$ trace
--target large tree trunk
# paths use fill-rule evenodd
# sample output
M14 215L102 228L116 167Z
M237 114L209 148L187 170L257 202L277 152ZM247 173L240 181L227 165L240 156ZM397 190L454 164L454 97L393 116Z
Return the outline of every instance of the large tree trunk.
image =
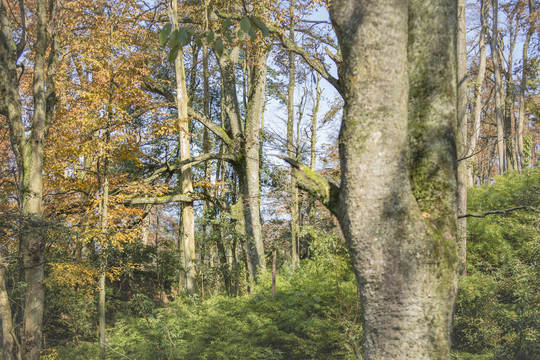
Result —
M43 278L44 274L44 239L43 235L46 231L42 218L42 186L43 148L50 124L55 102L55 73L57 57L57 44L54 33L48 32L55 27L57 16L57 1L38 0L35 15L37 30L34 44L32 96L33 100L33 110L30 133L27 135L22 119L21 97L19 93L19 80L16 65L26 46L26 17L23 6L22 22L24 29L20 30L21 40L16 44L12 36L13 30L4 2L0 2L0 98L9 123L11 146L16 158L19 178L19 198L21 222L20 241L21 264L26 284L23 308L23 327L21 336L22 356L25 360L39 360L41 347L44 300Z
M366 359L450 359L450 332L457 285L456 206L456 152L454 139L456 115L456 41L456 2L451 0L428 1L420 0L406 2L398 0L373 0L369 1L335 0L331 7L331 18L337 33L343 57L340 76L345 102L340 138L342 181L338 210L340 223L348 244L361 295L364 323L364 349Z
M180 244L183 251L183 262L185 279L179 281L185 284L185 289L192 294L196 291L196 275L195 262L196 258L195 249L195 230L193 202L182 202L182 210L181 215L182 227ZM181 45L178 49L178 54L174 61L176 81L176 95L180 132L179 137L180 159L184 160L191 157L189 132L188 99L182 47ZM189 194L193 192L191 165L182 167L180 177L181 185L183 194ZM169 12L169 16L174 29L178 28L177 17L178 19L177 0L172 0Z
M261 117L265 92L267 67L266 66L266 59L267 55L262 49L257 50L262 52L253 57L253 64L250 73L251 77L246 114L245 129L245 171L246 179L245 183L247 192L244 198L244 209L247 233L250 242L253 241L254 251L252 258L254 268L259 267L263 270L267 269L262 234L262 229L260 213L260 180L259 173L260 169L259 156L259 140Z
M233 48L218 58L222 76L223 103L224 109L229 119L232 138L236 140L238 159L233 166L238 176L239 188L239 203L237 207L243 211L243 221L247 243L244 247L248 258L246 262L251 278L256 280L258 267L265 269L266 265L262 235L262 228L260 216L260 178L259 173L260 169L259 142L261 117L264 99L266 80L266 53L259 53L251 59L252 63L249 73L250 77L245 118L245 127L242 123L237 97L235 73L239 54L239 48Z

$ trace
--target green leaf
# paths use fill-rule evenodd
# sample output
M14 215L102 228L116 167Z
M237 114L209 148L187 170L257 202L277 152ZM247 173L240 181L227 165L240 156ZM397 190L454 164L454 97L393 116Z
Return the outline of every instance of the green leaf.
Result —
M169 23L167 23L160 32L159 37L159 39L161 46L164 46L167 42L169 40L169 36L172 28L172 25Z
M224 34L226 35L225 36L228 42L232 42L233 40L232 36L228 32Z
M214 38L214 33L213 31L209 31L209 32L206 37L206 41L207 45L208 45L213 42Z
M178 43L182 45L183 46L189 43L190 39L190 37L188 34L188 33L185 28L180 28L178 32Z
M270 31L266 25L258 18L257 17L253 17L252 19L255 25L260 29L263 36L266 37L270 32Z
M252 26L249 30L249 34L251 38L251 40L255 40L257 36L256 32L253 28Z
M223 32L226 32L230 26L231 24L231 19L229 16L224 22L222 26Z
M221 38L218 38L214 44L214 49L218 55L219 56L221 56L222 55L224 50L224 46L223 42Z
M240 21L240 26L243 32L247 33L250 31L251 27L251 23L248 17L243 17Z
M171 33L170 38L170 44L171 48L177 47L179 44L179 39L178 30L175 30Z
M241 42L243 40L244 36L244 32L240 30L237 33L238 38Z
M203 34L200 34L195 37L194 41L198 46L202 46L202 40Z
M177 57L178 56L178 52L179 48L180 47L176 46L171 49L168 59L169 62L173 63Z

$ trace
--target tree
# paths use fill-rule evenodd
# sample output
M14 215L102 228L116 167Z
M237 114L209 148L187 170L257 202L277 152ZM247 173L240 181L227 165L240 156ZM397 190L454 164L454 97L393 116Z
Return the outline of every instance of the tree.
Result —
M12 3L8 5L4 0L0 4L0 80L1 84L0 93L2 100L0 104L0 114L7 116L10 132L11 146L16 158L19 184L18 192L21 224L20 235L21 266L26 284L24 303L23 326L21 337L22 359L39 360L41 346L44 299L43 277L44 273L44 224L42 220L42 196L43 192L42 177L44 146L53 115L56 99L56 66L58 59L59 46L57 36L60 17L60 9L57 1L37 0L35 8L28 8L24 2L19 2L18 13L9 12L7 7L18 8ZM24 69L19 73L19 60L30 44L32 53L26 53L32 62L32 80L30 94L25 94L20 84ZM33 110L26 114L23 103L25 96L30 96ZM30 131L27 135L24 121L26 117L30 118ZM27 24L27 17L33 21ZM31 30L31 34L26 33Z
M457 163L455 143L456 123L456 52L457 10L455 1L445 0L431 1L413 0L408 3L399 1L364 1L343 0L332 2L329 9L340 47L342 57L337 85L345 101L340 137L341 188L324 180L305 167L291 160L296 167L300 185L312 192L337 215L348 245L362 300L364 335L364 350L366 359L449 359L452 317L457 288L458 256L456 242L457 198ZM326 79L329 74L319 71Z
M178 113L178 119L180 131L179 136L180 159L184 160L191 157L189 130L188 97L186 82L186 77L184 67L182 44L177 44L177 54L174 60L174 64L176 81L176 102ZM182 202L182 227L180 239L180 247L183 253L184 276L180 281L187 291L191 293L196 292L195 274L195 227L194 218L193 201ZM180 175L181 189L183 194L188 194L193 193L191 166L188 165L180 169ZM169 8L169 16L172 26L176 30L178 26L178 6L177 1L171 1Z

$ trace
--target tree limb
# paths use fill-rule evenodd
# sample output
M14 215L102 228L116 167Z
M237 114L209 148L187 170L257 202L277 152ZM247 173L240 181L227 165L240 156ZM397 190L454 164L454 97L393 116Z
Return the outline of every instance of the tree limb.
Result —
M316 71L325 79L342 95L343 91L339 79L337 79L330 74L320 61L311 56L305 49L297 45L286 37L284 33L280 32L277 28L271 27L269 30L277 36L286 49L294 52L302 56L306 63L310 66Z
M223 160L233 162L237 161L237 155L228 153L224 154L214 154L208 153L186 159L173 164L167 165L159 168L150 176L144 179L144 183L150 183L155 180L161 175L166 173L170 173L178 170L182 168L183 166L199 164L199 163L210 160Z
M125 203L129 205L152 205L165 204L175 202L193 202L194 198L190 195L182 194L177 194L173 195L168 195L157 197L137 197L127 201Z
M330 212L336 216L338 216L339 192L340 190L338 186L330 182L312 170L308 167L303 165L295 160L281 155L274 155L277 157L285 161L291 165L293 171L293 175L297 178L299 187L304 190L317 199L327 207Z
M474 214L470 213L457 216L459 217L457 218L464 218L471 217L480 218L484 218L488 215L497 214L505 214L513 211L527 208L527 206L517 206L519 207L507 208L509 209L496 210L488 211L482 214Z
M188 114L192 117L196 119L211 131L231 148L233 148L233 140L229 137L224 129L220 126L216 124L209 119L204 115L198 112L192 108L188 106Z
M148 111L160 108L176 108L176 105L168 101L159 101L151 104L147 106L137 109L131 113L127 114L134 119L139 117Z

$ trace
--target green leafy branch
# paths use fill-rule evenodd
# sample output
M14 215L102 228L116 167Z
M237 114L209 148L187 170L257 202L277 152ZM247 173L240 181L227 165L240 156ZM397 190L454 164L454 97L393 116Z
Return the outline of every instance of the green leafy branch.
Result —
M168 59L170 62L174 62L178 54L179 48L192 42L201 47L204 40L207 45L212 47L218 56L222 56L225 47L224 38L228 43L232 43L235 35L238 40L242 41L246 34L250 36L251 41L256 40L259 30L263 37L269 36L270 30L258 17L252 16L237 17L229 16L225 18L221 28L215 31L211 30L203 33L196 34L194 29L187 27L180 27L177 29L173 29L173 25L170 23L165 24L159 35L159 39L161 46L165 46L168 42L171 48ZM239 22L239 28L237 31L233 25L233 20Z

